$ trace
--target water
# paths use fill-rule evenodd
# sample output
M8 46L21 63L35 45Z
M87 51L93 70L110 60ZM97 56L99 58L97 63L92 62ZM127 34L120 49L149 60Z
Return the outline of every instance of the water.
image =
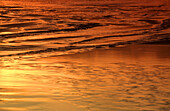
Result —
M170 60L169 52L170 46L168 43L170 34L169 32L170 16L169 0L160 1L138 0L109 0L105 1L99 0L85 0L81 1L75 0L69 1L61 0L57 1L53 0L1 0L0 3L0 111L90 111L166 111L170 110L169 74L170 70L169 64ZM148 44L146 45L136 45L138 44ZM165 43L162 45L157 43Z
M155 2L147 3L148 0L144 2L136 2L132 0L126 2L110 1L82 1L84 2L76 1L70 2L58 1L56 2L52 0L48 1L39 0L39 2L27 1L13 0L15 1L2 1L0 8L1 12L0 20L1 24L0 34L1 48L1 56L29 55L38 54L35 56L44 56L59 55L68 53L73 52L73 53L100 47L107 46L114 46L135 43L140 43L148 41L153 41L164 40L168 39L169 35L169 26L170 22L169 15L169 1L159 2L160 1Z

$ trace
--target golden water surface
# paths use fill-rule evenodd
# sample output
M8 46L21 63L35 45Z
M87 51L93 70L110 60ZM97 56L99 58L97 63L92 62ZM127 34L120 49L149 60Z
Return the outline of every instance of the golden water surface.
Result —
M0 3L0 111L170 111L170 64L170 46L168 43L170 35L170 16L170 0L81 0L8 0L1 0Z
M19 58L15 59L9 58L5 58L1 60L0 71L0 101L1 111L69 111L67 110L74 111L169 111L169 77L170 69L169 64L170 60L168 51L170 46L146 45L132 46L134 45L124 48L102 49L86 53L79 54L45 58L37 59L27 59L23 60Z

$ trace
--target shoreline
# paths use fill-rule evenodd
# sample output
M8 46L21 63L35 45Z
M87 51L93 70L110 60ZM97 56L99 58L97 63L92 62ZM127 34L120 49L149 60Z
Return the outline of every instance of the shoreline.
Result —
M154 45L152 44L157 45L170 45L170 39L166 38L165 39L157 41L153 41L144 43L142 44Z
M74 54L60 55L58 56L43 58L37 60L39 61L56 62L64 62L62 61L71 62L79 62L92 65L101 65L105 64L106 65L112 63L120 63L137 64L143 64L148 65L148 64L152 65L157 64L164 64L168 65L170 61L170 51L169 53L170 45L164 44L165 45L159 44L141 44L135 45L137 44L130 44L132 45L127 45L123 47L112 47L107 49L105 48L100 48L92 50L87 52L83 52Z

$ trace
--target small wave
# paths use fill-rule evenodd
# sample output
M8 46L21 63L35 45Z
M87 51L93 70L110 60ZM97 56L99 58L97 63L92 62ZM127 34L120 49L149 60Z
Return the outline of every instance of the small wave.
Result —
M161 24L159 25L161 26L156 27L160 30L166 29L170 27L170 19L166 19L164 20L163 20Z
M108 47L112 47L120 45L124 45L134 43L136 44L167 41L169 40L169 34L168 32L170 24L170 20L168 16L168 9L166 4L150 5L145 6L141 5L136 5L136 2L119 3L115 3L107 2L109 3L90 4L86 3L70 4L64 7L42 7L38 6L34 7L16 6L4 6L0 5L0 21L3 21L0 25L0 51L10 50L25 51L23 52L13 52L13 54L1 54L1 58L3 56L27 55L38 54L52 52L62 52L73 50L79 50L90 48Z
M9 51L22 50L34 48L39 46L31 45L22 45L18 46L4 45L0 45L0 51Z
M5 27L9 28L18 27L25 27L34 25L37 24L33 22L30 22L26 23L22 23L10 24L0 25L0 27Z

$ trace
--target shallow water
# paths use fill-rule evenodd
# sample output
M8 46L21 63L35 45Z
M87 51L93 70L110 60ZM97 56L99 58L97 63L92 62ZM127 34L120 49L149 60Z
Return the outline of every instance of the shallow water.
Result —
M0 90L0 103L1 111L69 111L67 110L74 111L169 111L169 97L170 69L169 64L170 60L168 51L170 46L144 45L133 45L122 48L100 49L92 52L45 58L34 59L30 58L25 59L21 58L5 58L1 59L0 80L1 87Z
M82 1L74 0L70 1L58 0L1 0L0 3L0 111L166 111L170 110L170 94L169 90L170 76L169 78L170 69L169 65L170 61L169 44L159 45L137 45L135 44L165 41L169 41L169 27L170 21L169 14L169 0L160 1L158 0L151 1L147 0L126 0L126 2L122 0L112 0L104 1L100 0L94 1L86 0Z
M150 2L148 0L140 1L132 0L128 0L125 2L121 0L119 1L115 0L103 1L88 1L84 0L82 2L75 0L68 2L61 0L58 1L54 0L38 0L36 3L35 0L1 0L0 11L0 56L17 56L30 55L30 56L34 55L34 57L51 56L84 51L89 50L100 47L110 46L114 47L115 46L134 43L141 43L145 42L165 40L169 39L170 13L169 9L170 4L169 0L161 1L157 0Z

